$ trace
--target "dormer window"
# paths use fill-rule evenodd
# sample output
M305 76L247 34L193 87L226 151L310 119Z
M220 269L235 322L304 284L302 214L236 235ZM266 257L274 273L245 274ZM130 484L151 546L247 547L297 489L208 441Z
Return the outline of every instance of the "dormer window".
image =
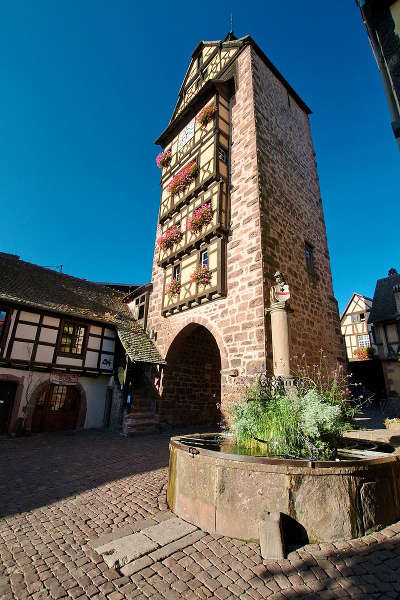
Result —
M61 334L58 349L59 353L77 357L81 357L83 354L84 346L86 339L87 327L77 323L69 321L63 321L61 325Z

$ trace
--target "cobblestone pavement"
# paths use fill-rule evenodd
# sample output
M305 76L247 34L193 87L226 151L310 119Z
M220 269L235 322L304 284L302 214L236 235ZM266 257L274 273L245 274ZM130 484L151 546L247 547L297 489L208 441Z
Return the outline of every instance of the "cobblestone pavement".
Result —
M163 598L171 599L236 598L245 600L272 599L328 599L343 598L388 599L400 597L400 523L358 540L332 544L310 545L289 554L287 560L263 562L257 545L199 532L201 539L129 577L123 577L108 567L90 545L90 539L118 528L133 526L143 518L161 520L166 511L165 486L167 479L168 439L165 435L126 439L118 435L99 432L83 432L72 434L42 434L27 439L0 439L0 599L5 600L78 598L82 599Z

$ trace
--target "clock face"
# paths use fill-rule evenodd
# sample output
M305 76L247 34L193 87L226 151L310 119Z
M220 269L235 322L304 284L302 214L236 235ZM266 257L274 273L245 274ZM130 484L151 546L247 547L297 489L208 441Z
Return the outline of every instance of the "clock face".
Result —
M182 148L187 142L191 140L194 135L194 133L195 119L192 119L180 133L178 139L178 151L182 149Z

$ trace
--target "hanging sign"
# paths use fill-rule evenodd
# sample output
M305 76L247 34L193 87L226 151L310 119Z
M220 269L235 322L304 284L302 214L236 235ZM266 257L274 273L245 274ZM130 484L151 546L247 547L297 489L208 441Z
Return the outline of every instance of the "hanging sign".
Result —
M50 382L55 385L76 385L78 382L78 375L76 374L66 373L62 373L56 372L58 373L53 373L50 378Z

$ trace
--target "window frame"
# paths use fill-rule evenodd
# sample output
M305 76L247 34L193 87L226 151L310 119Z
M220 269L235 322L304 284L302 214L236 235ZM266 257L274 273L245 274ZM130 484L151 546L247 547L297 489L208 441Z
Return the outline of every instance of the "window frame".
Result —
M305 259L307 272L310 277L316 277L315 260L314 247L311 243L306 240L305 240L304 244L305 252ZM310 262L308 259L308 251L310 256Z
M56 350L58 356L64 356L64 357L81 359L85 357L86 352L89 334L89 327L87 323L81 321L77 321L73 319L65 318L61 320L57 343ZM70 324L76 327L81 327L84 329L84 333L81 350L80 354L68 352L61 350L64 327L66 324Z
M4 350L8 336L10 326L12 310L11 308L6 306L6 305L1 304L0 307L0 312L2 311L6 313L6 315L3 328L0 334L0 354L2 354Z
M207 266L205 267L209 268L209 253L208 246L207 246L200 249L199 254L199 262L200 266ZM203 256L205 255L207 256L207 260L206 263L203 263Z
M179 261L173 265L172 274L172 278L176 280L177 281L181 282L181 273L182 269L181 266L181 262ZM175 275L176 270L180 271L179 272L179 274L178 279Z
M371 347L371 340L369 335L368 333L366 334L358 334L357 337L357 348L367 348ZM360 338L362 338L361 343L360 345ZM363 342L368 342L368 344L367 344Z

